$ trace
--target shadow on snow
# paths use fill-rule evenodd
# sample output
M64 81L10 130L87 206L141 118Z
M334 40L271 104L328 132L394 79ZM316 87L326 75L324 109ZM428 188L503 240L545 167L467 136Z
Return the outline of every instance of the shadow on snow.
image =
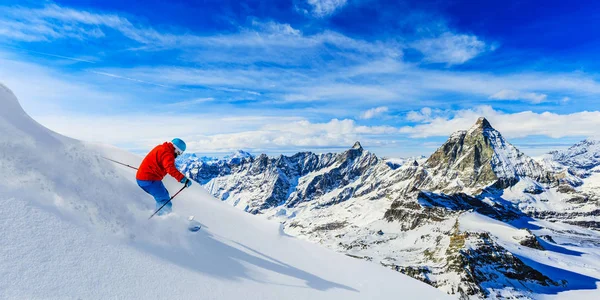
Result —
M163 247L149 243L134 243L136 247L187 269L211 276L235 281L243 279L247 279L257 282L276 285L291 286L299 288L308 288L323 291L335 288L358 292L354 288L324 279L315 275L292 266L242 244L230 241L241 248L235 247L221 241L203 228L199 232L193 233L194 237L189 239L191 245L190 249L183 249L179 247ZM262 269L304 281L305 285L292 285L266 281L257 277L256 272L252 272L245 264L250 264Z

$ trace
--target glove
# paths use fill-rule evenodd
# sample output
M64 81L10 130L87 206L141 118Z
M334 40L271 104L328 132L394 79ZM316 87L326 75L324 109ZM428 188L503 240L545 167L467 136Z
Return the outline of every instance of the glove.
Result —
M187 187L190 187L192 185L192 181L189 179L185 177L179 182L182 183Z

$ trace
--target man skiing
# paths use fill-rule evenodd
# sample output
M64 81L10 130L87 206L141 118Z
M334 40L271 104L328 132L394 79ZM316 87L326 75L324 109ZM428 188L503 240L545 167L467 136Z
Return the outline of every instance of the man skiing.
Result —
M185 142L179 138L175 138L170 142L166 142L157 146L148 153L142 162L136 174L137 183L144 191L153 196L156 201L156 209L159 209L163 204L167 203L170 199L169 193L162 182L162 179L168 174L187 187L191 186L192 181L179 171L175 166L175 158L183 153L186 148ZM170 202L158 212L158 215L169 214L172 210L172 204Z

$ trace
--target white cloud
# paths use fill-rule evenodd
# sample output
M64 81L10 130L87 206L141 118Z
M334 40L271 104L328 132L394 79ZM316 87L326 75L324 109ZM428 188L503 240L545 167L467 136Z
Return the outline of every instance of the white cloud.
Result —
M363 112L360 117L362 119L370 119L381 114L386 112L389 110L388 107L383 106L379 107L373 108Z
M260 30L260 31L265 33L296 36L302 36L302 31L295 29L289 24L282 23L278 23L273 21L265 22L261 22L255 19L256 20L252 20L252 24L255 28Z
M311 13L316 17L323 17L328 16L332 14L347 4L347 0L307 0L307 2L311 7Z
M202 104L216 100L212 97L205 97L203 98L197 98L189 100L181 101L165 105L168 107L177 108L183 109L184 108L188 108L195 105Z
M95 38L104 37L105 33L97 26L107 26L124 32L132 30L132 25L125 19L115 15L99 14L94 14L61 7L55 4L51 4L39 9L33 9L21 7L2 7L4 13L4 19L0 20L1 27L9 29L6 31L0 31L0 35L13 39L25 41L41 41L65 38L69 38L84 39L90 37ZM80 24L83 26L74 26Z
M424 107L419 111L410 111L407 115L407 120L413 122L417 122L426 121L430 119L432 113L432 109L428 107Z
M314 101L317 100L331 100L342 99L346 100L351 99L368 101L373 99L380 100L389 100L398 98L399 94L395 89L374 85L331 83L326 85L322 84L318 84L315 82L316 85L304 87L300 91L298 88L296 96L289 96L285 98L299 100L306 99ZM297 96L298 94L304 96Z
M460 93L475 96L487 97L502 90L535 90L550 95L554 93L576 95L580 97L587 97L600 95L600 84L593 74L587 74L580 72L546 73L526 72L503 74L495 74L476 72L460 72L414 69L403 72L406 77L410 78L411 86L422 93L427 91Z
M63 112L36 116L35 119L43 125L63 135L86 141L104 143L119 146L135 151L146 151L158 143L176 137L186 140L191 151L220 150L226 151L244 147L230 148L223 148L230 142L217 140L219 136L229 136L228 132L240 133L242 137L245 133L257 131L266 125L286 127L285 124L292 124L302 119L295 117L276 117L254 116L237 117L229 116L217 116L209 114L170 114L166 113L146 114L91 115ZM209 140L214 140L216 144L200 148L192 148L189 143ZM253 144L249 144L250 149Z
M170 88L170 86L165 85L157 83L146 81L141 80L133 78L126 77L115 74L105 72L97 71L89 71L92 73L105 76L124 80L136 82L146 84L158 86L163 87Z
M449 93L457 93L464 96L464 100L475 99L490 99L492 94L496 98L518 95L526 102L535 103L544 100L544 95L572 95L581 99L600 94L600 83L594 80L593 76L580 73L519 73L495 75L487 73L425 70L399 62L394 68L377 73L377 68L367 62L349 68L339 67L329 67L325 69L318 65L308 70L299 71L276 68L204 68L200 69L168 67L137 67L125 69L99 69L98 72L115 74L119 76L172 87L183 86L204 86L224 90L253 91L252 95L261 94L266 101L295 102L340 102L350 100L361 100L353 103L371 106L386 106L391 107L392 103L414 103L417 99L421 104L434 107L440 103L434 96ZM535 90L541 92L513 92L520 90ZM430 98L429 103L422 101L425 97Z
M423 53L425 62L436 63L445 63L449 65L462 64L468 61L484 52L493 49L486 46L486 43L478 39L478 37L473 35L457 34L446 32L437 37L419 40L411 44L411 46Z
M547 101L547 95L539 93L523 92L511 90L504 89L494 94L489 97L490 99L501 100L523 100L528 101L532 103L537 104Z
M102 105L118 107L128 100L122 93L115 93L98 87L81 80L81 76L76 75L66 75L53 69L31 63L24 62L7 53L0 51L0 81L12 90L17 96L22 106L29 112L35 114L56 111L63 107L78 107L90 105L100 106Z
M407 69L407 65L397 59L399 58L393 58L387 57L382 59L373 61L369 60L355 66L348 68L342 72L340 72L340 75L350 78L354 77L380 75L386 75L397 74Z
M539 113L528 111L510 114L495 110L490 106L480 106L474 109L460 110L456 111L449 117L441 116L423 120L423 124L403 127L400 131L413 137L422 138L438 136L445 137L458 130L465 130L471 127L479 117L486 117L490 123L506 137L513 138L539 135L553 138L572 137L596 137L600 136L597 129L600 125L600 111L586 111L568 114L560 114L547 112Z
M280 52L282 48L301 49L308 49L330 44L342 49L350 49L366 53L378 53L394 57L398 56L401 51L399 47L382 43L373 43L351 38L335 32L326 31L305 37L300 30L294 28L289 24L284 24L271 21L263 22L252 20L251 28L241 28L238 33L203 36L191 33L179 34L159 31L149 26L139 25L124 17L115 14L97 13L64 7L55 4L51 4L41 8L33 8L0 6L6 13L0 16L0 36L8 39L28 42L39 41L50 41L58 39L70 38L81 39L104 38L109 33L102 30L109 29L114 30L131 40L145 45L136 49L151 50L167 48L187 49L203 48L220 51L225 47L250 48L258 48L262 49L274 47ZM334 8L339 8L345 4L345 0L309 0L314 2L315 11L324 13ZM262 53L262 60L270 59Z
M48 115L37 118L41 124L61 134L86 141L106 143L124 147L134 151L144 152L156 144L176 136L185 140L191 152L227 152L239 149L304 149L308 148L350 146L357 140L363 140L372 135L398 135L398 129L390 126L357 126L353 120L347 119L341 120L335 119L322 123L313 123L307 120L293 117L270 117L256 116L234 117L217 117L213 115L182 115L162 114L150 115L139 115L94 116L86 115Z
M302 149L320 147L328 147L351 146L355 141L367 139L369 135L394 135L398 133L398 129L390 126L357 126L353 120L347 119L341 120L333 119L325 123L314 123L304 120L288 123L266 124L255 130L224 134L219 134L201 137L187 144L197 151L212 151L217 152L230 151L236 149L275 149L279 148L296 149Z

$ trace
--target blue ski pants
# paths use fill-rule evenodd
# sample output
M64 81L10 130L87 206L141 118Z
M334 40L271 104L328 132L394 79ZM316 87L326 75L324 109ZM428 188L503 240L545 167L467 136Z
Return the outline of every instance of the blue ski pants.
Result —
M146 192L154 197L156 204L156 209L160 208L164 204L169 201L170 198L169 193L162 182L163 181L153 181L137 180L138 185ZM158 215L162 215L170 213L172 210L172 203L170 202L162 208L158 213Z

